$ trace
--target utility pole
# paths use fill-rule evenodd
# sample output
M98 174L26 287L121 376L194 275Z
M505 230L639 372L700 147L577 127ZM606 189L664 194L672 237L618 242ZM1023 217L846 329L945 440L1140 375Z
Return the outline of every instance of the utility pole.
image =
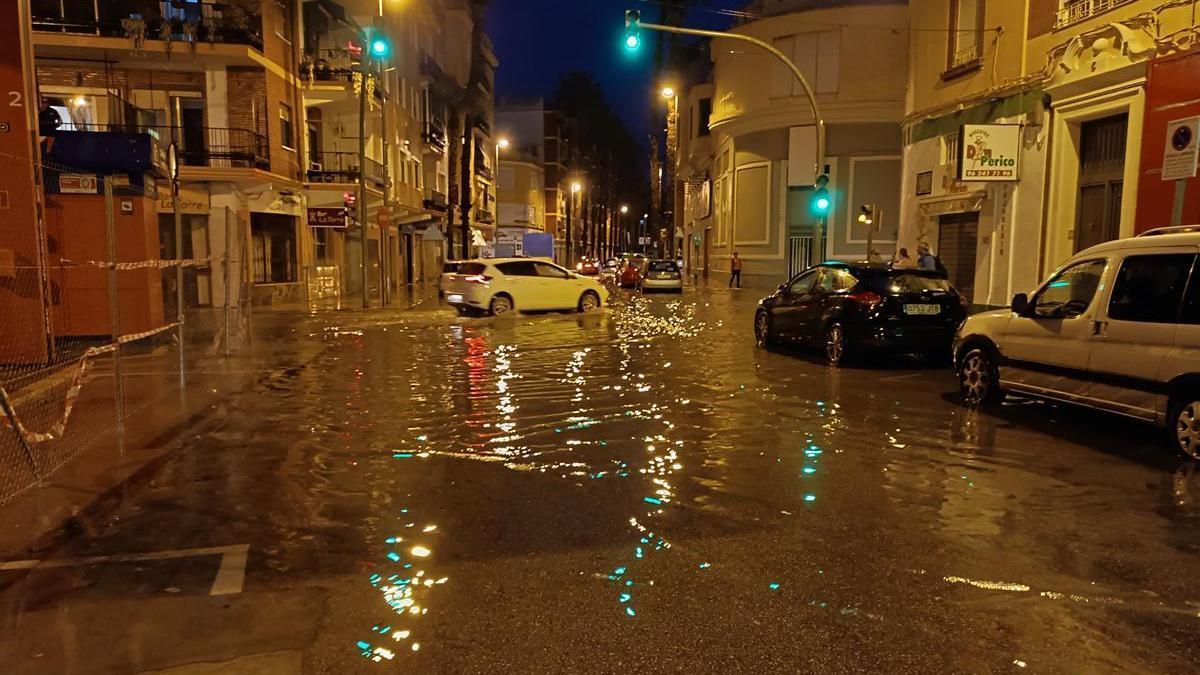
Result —
M361 295L363 309L370 308L369 279L369 262L368 247L369 237L367 215L366 163L367 135L366 115L367 111L368 84L370 79L369 62L371 51L371 30L369 27L365 32L359 71L359 82L358 175L358 222L361 239L361 264L362 284Z

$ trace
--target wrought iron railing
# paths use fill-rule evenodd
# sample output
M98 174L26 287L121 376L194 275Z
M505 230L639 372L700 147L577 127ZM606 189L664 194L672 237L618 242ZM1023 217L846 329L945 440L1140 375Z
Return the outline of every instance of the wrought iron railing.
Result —
M270 169L268 140L266 136L248 129L215 127L178 127L141 124L132 121L125 123L81 125L73 125L79 131L138 133L149 134L156 137L164 146L177 143L179 162L185 166L193 166Z
M308 181L316 183L358 183L360 174L358 153L350 152L314 152L308 172ZM387 181L385 169L381 163L365 157L365 174L368 184L380 189L384 188Z
M1057 14L1055 25L1056 29L1084 21L1122 5L1128 4L1134 0L1067 0Z
M149 40L243 44L262 50L262 17L243 8L242 4L183 0L148 0L125 2L109 0L31 0L33 31L109 37L127 37L137 44Z

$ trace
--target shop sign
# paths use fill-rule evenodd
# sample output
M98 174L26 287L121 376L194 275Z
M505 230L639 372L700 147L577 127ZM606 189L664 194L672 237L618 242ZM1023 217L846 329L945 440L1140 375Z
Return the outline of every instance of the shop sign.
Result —
M1019 160L1022 133L1020 125L963 125L960 139L959 180L966 182L998 182L1019 180Z
M64 173L59 176L59 192L63 194L98 194L98 181L96 175L92 174L76 174Z
M179 213L187 215L207 215L210 210L209 194L204 190L180 185L179 192ZM171 192L168 188L158 196L158 213L163 214L174 212L174 202Z
M1162 168L1162 179L1166 181L1183 180L1196 177L1198 164L1200 157L1200 116L1170 121L1167 126L1167 135Z
M334 228L343 229L349 227L349 217L347 208L336 207L332 208L307 208L307 219L309 227L318 228Z

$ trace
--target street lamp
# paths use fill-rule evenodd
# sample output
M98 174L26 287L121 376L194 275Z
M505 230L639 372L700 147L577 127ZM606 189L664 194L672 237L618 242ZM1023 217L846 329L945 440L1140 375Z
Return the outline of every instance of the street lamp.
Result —
M570 193L568 197L565 240L565 253L566 259L564 262L568 268L574 263L574 246L572 226L575 199L575 195L581 192L583 188L582 182L574 181L569 185Z
M676 96L676 92L674 88L670 86L664 86L660 92L662 97L666 99L672 99Z

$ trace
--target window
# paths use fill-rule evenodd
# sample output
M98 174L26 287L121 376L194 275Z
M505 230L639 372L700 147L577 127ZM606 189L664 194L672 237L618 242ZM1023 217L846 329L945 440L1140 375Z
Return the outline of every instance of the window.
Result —
M1124 261L1115 281L1107 315L1112 320L1151 323L1174 323L1178 321L1185 287L1195 259L1195 255L1182 254L1131 256Z
M280 14L279 20L276 26L276 35L288 44L292 43L292 27L293 22L292 15L291 0L275 0Z
M276 214L253 213L251 217L251 234L253 242L254 266L254 282L260 284L291 283L296 281L296 226L294 217Z
M567 279L571 275L564 269L548 263L540 262L534 263L538 276L559 279Z
M1105 260L1094 260L1079 263L1065 270L1051 280L1034 299L1033 303L1037 316L1045 318L1074 318L1087 311L1099 287L1105 266Z
M793 60L815 93L837 93L840 74L841 33L837 30L807 32L775 39L773 45ZM782 98L804 95L804 90L790 69L781 63L774 63L772 73L772 98Z
M950 15L948 70L969 66L980 60L982 56L984 21L984 0L951 0Z
M699 122L697 126L697 132L698 136L710 136L710 126L712 110L712 98L701 98L698 103L699 117Z
M858 279L853 276L848 270L839 268L826 268L819 283L819 288L824 292L835 292L852 289L858 282Z
M911 273L900 273L881 276L877 289L885 294L933 292L948 293L952 290L950 282L946 279L941 277Z
M294 136L292 110L291 106L282 102L279 106L279 111L281 142L282 146L290 149L294 147Z
M811 291L821 271L820 269L814 269L800 275L789 284L785 292L791 295L805 295Z
M511 262L501 263L495 266L500 272L506 276L530 277L539 276L535 263L531 261L517 261Z

